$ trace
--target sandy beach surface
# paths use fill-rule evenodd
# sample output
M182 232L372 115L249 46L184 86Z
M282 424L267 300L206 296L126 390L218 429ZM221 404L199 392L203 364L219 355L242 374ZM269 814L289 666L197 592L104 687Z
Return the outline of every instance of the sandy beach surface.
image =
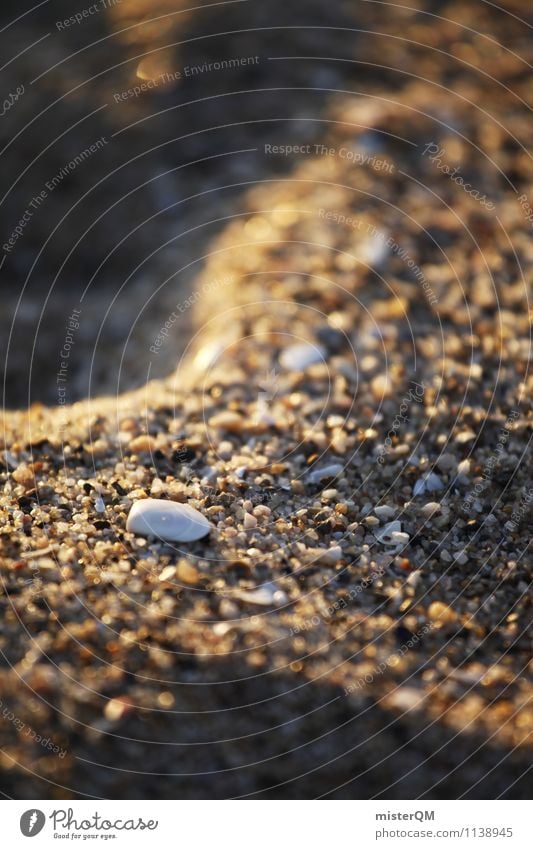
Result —
M124 2L63 30L54 24L72 14L67 3L29 15L10 29L9 56L49 31L52 35L2 72L5 91L26 90L1 121L5 149L3 243L40 190L47 195L9 251L3 251L1 335L6 378L0 444L0 790L13 798L527 798L531 791L531 389L530 360L533 172L530 153L531 43L519 4L429 3L420 11L380 3L226 4L138 25L181 4ZM194 542L169 542L125 529L132 505L148 497L190 505L210 521L210 533ZM137 95L127 94L139 81L152 84Z

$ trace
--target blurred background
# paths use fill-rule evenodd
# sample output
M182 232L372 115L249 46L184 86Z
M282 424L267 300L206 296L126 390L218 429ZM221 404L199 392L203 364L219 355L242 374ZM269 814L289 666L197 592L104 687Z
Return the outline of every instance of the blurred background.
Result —
M448 149L492 198L509 188L502 171L518 189L531 180L531 164L516 138L528 130L519 103L530 100L530 82L522 56L526 49L522 2L505 2L505 13L490 3L430 2L395 5L364 0L309 0L306 4L249 0L197 4L193 10L180 0L100 0L96 4L51 0L34 6L7 1L2 4L2 97L9 98L23 85L24 93L5 111L0 126L2 153L1 243L5 244L30 204L56 174L61 177L9 252L3 251L0 355L6 365L5 406L15 408L35 402L57 404L56 366L68 317L74 307L83 310L69 366L68 400L125 390L172 371L191 329L192 312L171 332L163 357L149 357L149 347L175 305L193 289L212 245L231 217L253 208L252 184L294 173L300 157L264 155L264 143L312 143L334 138L341 121L345 139L370 153L379 153L446 191L446 180L423 162L415 145L450 134ZM421 236L416 251L429 268L438 260L439 248ZM472 208L469 223L481 240L491 241L491 225ZM387 183L392 199L401 204L405 183L397 166ZM437 216L431 224L441 247L453 249L453 237ZM501 117L502 123L477 114L475 127L469 126L472 100ZM73 169L68 166L102 136L101 148ZM377 175L359 175L359 187L371 189ZM493 167L475 151L478 144L492 157ZM359 197L359 212L372 206L372 198ZM468 134L472 144L461 147L461 133ZM511 48L496 47L493 35ZM507 262L516 262L507 245ZM378 219L389 214L381 204ZM462 283L469 286L469 268Z

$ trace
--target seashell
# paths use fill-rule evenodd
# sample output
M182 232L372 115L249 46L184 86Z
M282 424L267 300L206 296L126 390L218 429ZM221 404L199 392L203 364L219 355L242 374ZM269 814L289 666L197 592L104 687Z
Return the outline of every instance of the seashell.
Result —
M189 542L197 540L209 533L211 526L207 519L197 510L188 505L160 499L146 498L135 502L130 511L126 526L127 530L137 535L144 536L155 536L164 541L183 542Z

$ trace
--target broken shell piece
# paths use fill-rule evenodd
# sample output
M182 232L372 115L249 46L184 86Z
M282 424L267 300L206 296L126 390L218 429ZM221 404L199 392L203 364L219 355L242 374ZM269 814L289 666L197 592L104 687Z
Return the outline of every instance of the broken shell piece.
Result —
M218 339L207 344L199 350L195 357L193 362L194 370L198 372L204 372L209 370L216 362L221 355L224 349L224 344Z
M375 529L373 532L376 539L383 544L388 545L399 545L409 543L409 535L402 531L401 522L397 520L386 524L383 528Z
M327 564L333 565L342 558L343 554L341 547L339 545L335 545L328 548L308 548L306 552L307 557L312 563L321 562Z
M245 602L262 606L269 606L273 605L278 606L288 603L288 598L285 592L272 583L268 583L256 589L250 590L237 590L232 594L232 598L240 600Z
M430 472L423 477L417 480L413 489L413 496L423 495L426 492L436 492L444 489L444 485L436 473Z

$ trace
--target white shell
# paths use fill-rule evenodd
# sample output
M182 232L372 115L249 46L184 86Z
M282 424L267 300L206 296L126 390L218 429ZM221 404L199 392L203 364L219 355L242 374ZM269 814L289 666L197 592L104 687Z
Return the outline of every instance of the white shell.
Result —
M326 354L325 349L321 346L305 342L291 345L284 349L281 353L279 359L281 365L286 369L292 371L301 371L314 364L324 362L326 358Z
M141 536L155 536L165 541L184 542L189 542L197 540L209 533L211 526L207 519L197 510L188 505L160 499L146 498L135 502L132 507L128 516L126 527L128 531Z

